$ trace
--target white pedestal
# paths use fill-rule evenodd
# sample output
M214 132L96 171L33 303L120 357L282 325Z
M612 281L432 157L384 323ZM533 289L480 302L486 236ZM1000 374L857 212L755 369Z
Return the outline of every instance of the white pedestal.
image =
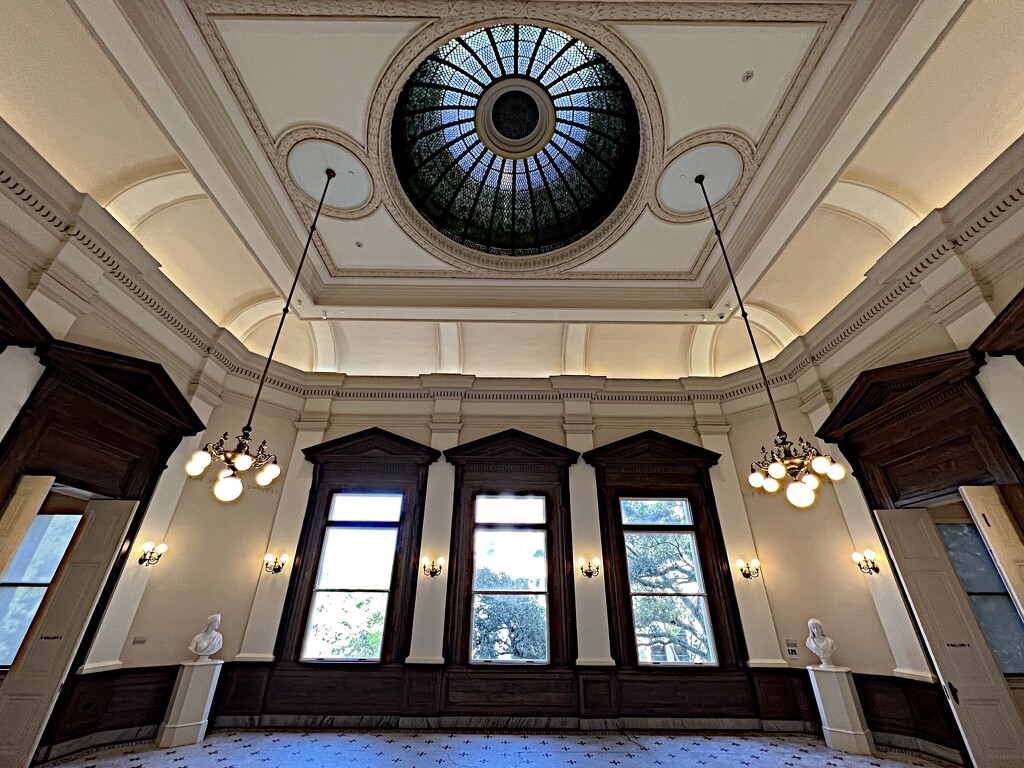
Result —
M176 682L167 714L157 734L157 747L168 748L197 743L204 738L208 725L208 717L217 682L224 662L220 660L203 659L195 661L182 663Z
M849 667L807 666L823 726L823 735L828 746L832 749L854 754L871 755L875 750L872 736L866 725L862 709Z

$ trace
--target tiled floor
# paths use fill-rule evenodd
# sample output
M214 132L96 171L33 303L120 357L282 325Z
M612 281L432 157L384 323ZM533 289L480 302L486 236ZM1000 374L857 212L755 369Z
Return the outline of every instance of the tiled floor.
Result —
M538 734L480 734L457 732L309 732L223 731L211 733L202 744L169 750L157 750L151 745L116 748L51 763L66 768L329 768L340 766L416 768L553 768L625 766L636 768L684 766L775 768L903 768L910 765L931 768L941 764L915 756L887 751L882 758L855 756L829 751L820 740L804 736L730 735L610 733Z

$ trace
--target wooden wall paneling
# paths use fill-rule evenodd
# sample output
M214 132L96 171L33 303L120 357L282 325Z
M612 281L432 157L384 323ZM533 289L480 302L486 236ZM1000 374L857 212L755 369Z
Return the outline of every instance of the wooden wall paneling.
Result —
M280 663L273 667L267 686L263 714L363 715L393 715L402 712L404 681L404 670L401 665L365 664L356 661L315 665Z
M210 714L211 721L219 715L240 715L257 716L262 712L264 705L264 698L271 671L270 664L237 663L227 662L223 667Z
M41 746L50 746L98 732L161 724L172 694L178 670L176 666L120 670L74 677L65 685L69 695L62 696L41 741Z
M578 673L578 693L581 718L613 718L618 716L619 710L618 680L614 670L587 670L581 669Z
M441 714L441 703L443 672L440 666L411 666L405 668L405 679L402 707L402 714L414 716L435 717Z
M887 676L854 673L854 679L868 726L873 731L919 738L954 750L964 750L963 742L941 688L938 684Z
M978 338L970 349L994 356L1013 354L1024 364L1024 291L1021 291L1003 310L999 315Z
M772 720L801 721L820 724L820 717L815 700L808 673L803 669L753 669L751 674L761 719Z
M578 711L575 675L571 669L521 669L448 669L443 681L442 710L445 715L533 716L576 716Z

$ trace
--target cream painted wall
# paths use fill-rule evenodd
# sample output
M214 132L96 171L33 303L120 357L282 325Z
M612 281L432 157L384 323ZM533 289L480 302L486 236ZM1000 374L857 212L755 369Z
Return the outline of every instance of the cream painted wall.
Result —
M40 378L45 370L32 349L16 347L7 347L0 355L0 380L3 384L0 388L0 440L7 433Z
M278 505L282 477L267 489L258 489L250 478L240 499L229 505L214 500L211 490L215 477L209 469L203 477L187 480L164 540L170 547L151 574L121 656L125 667L156 666L191 660L187 645L211 613L221 612L224 647L217 657L229 660L239 653ZM260 411L254 422L254 440L267 439L277 456L289 457L296 433L292 417ZM244 404L224 403L212 413L203 442L215 439L226 430L234 436L245 422L249 410ZM143 645L132 644L135 637L147 638ZM181 467L169 466L166 472L183 472ZM125 568L144 567L130 560Z
M853 546L834 492L826 487L812 511L795 511L781 497L754 496L744 482L750 459L774 433L768 412L760 410L730 418L736 486L746 505L757 555L764 564L763 578L780 643L789 638L798 643L799 657L788 661L797 668L815 661L803 645L808 617L818 616L838 642L838 660L860 672L891 674L894 663L863 576L848 559ZM210 479L188 481L166 536L171 550L153 570L122 655L125 666L134 667L177 663L187 657L185 646L210 612L222 612L225 644L219 657L232 660L239 652L259 579L260 567L274 523L279 491L246 491L241 502L223 506L210 497ZM462 400L460 444L511 427L563 444L567 443L561 403L552 400ZM593 407L594 445L601 445L650 428L701 445L690 404L656 402L625 405L598 403ZM371 426L380 426L429 445L434 404L431 400L397 401L334 401L325 441ZM268 438L279 455L288 455L295 438L294 418L261 415L255 432ZM231 403L217 407L210 419L207 440L226 429L235 431L245 418L245 407ZM783 420L794 433L811 434L811 425L801 412L786 404ZM757 632L759 618L743 616L745 632ZM135 636L147 637L145 645L131 645ZM588 631L606 634L604 627L588 627Z
M807 510L795 510L780 495L770 496L750 488L745 481L750 462L760 455L760 448L774 438L776 427L766 407L732 418L730 440L753 536L780 642L791 640L797 642L798 658L787 657L792 667L818 663L816 658L804 646L808 618L817 617L837 643L835 663L866 673L891 675L895 663L865 579L849 557L855 548L833 488L824 483L814 506ZM811 439L813 430L807 417L792 403L782 402L779 409L783 425L794 442L799 434Z

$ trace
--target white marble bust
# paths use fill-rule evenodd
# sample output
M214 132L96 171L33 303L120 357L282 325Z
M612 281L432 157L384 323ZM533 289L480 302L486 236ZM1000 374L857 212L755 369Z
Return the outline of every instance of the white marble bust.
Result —
M811 618L808 622L808 628L810 633L806 641L806 646L818 656L823 667L832 667L831 657L835 654L835 641L830 637L825 634L822 623L817 618Z
M202 660L206 660L211 655L220 650L223 644L223 637L217 630L221 622L221 614L214 614L208 617L207 622L203 630L193 637L188 647L190 651Z

